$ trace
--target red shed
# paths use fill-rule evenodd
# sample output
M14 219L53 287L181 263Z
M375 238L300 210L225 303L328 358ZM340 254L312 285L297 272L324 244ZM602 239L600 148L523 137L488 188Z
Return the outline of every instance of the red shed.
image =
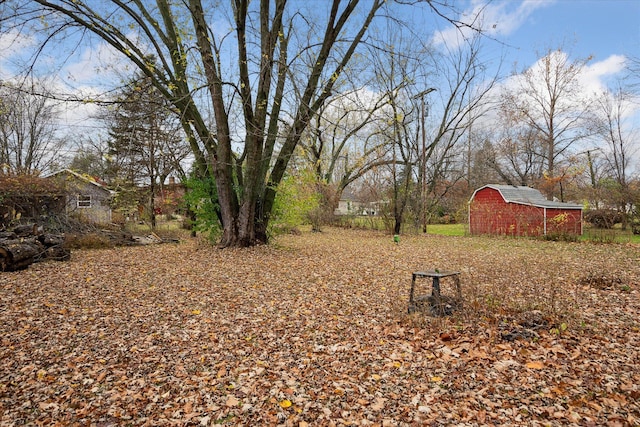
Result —
M547 200L538 190L529 187L504 185L487 185L476 190L471 197L469 204L469 226L471 234L488 234L530 236L546 235L553 233L564 233L582 235L582 205Z

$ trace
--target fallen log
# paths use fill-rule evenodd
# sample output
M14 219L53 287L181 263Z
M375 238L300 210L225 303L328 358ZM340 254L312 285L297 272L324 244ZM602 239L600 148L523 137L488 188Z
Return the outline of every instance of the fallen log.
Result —
M14 271L26 268L31 264L45 260L49 260L66 261L70 259L70 251L64 247L65 238L64 234L53 234L43 233L42 228L31 224L29 225L16 227L13 231L0 231L0 271Z
M24 225L19 225L13 228L13 232L19 237L23 237L36 236L40 233L41 229L39 228L37 224L26 224Z
M38 241L48 248L55 246L61 246L64 244L65 238L64 234L42 234L38 236Z
M21 240L15 239L13 240L4 240L0 241L0 269L3 271L14 271L26 268L31 264L35 262L36 258L44 252L44 247L36 242L35 240Z

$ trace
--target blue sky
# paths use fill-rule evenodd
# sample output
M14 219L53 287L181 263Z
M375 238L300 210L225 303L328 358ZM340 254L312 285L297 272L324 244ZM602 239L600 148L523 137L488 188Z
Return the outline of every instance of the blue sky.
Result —
M489 44L492 49L500 50L506 54L503 66L509 71L516 62L518 71L530 66L535 62L538 53L542 54L549 49L563 48L574 59L593 56L592 64L605 61L614 55L640 58L640 0L496 0L491 2L471 0L456 2L456 6L462 10L461 21L483 9L484 16L482 26L487 35L498 40ZM440 36L451 44L458 38L460 32L440 22L441 32L433 36L436 43Z
M632 0L559 0L553 2L535 1L531 2L540 4L513 32L502 37L507 44L515 46L508 57L523 65L530 65L535 59L535 52L558 47L562 45L575 57L583 58L593 55L593 61L597 62L605 60L612 55L640 56L640 1Z
M596 60L600 60L611 54L640 54L640 2L633 0L593 0L587 1L563 0L552 4L547 8L543 8L537 11L522 30L522 35L530 39L532 34L549 33L553 38L565 37L569 38L575 37L576 45L581 55L595 54Z
M549 52L560 48L571 62L590 58L578 79L580 88L576 95L585 100L599 94L612 91L633 81L637 86L640 81L640 76L636 75L631 81L628 67L631 58L635 58L636 64L640 62L640 0L496 0L489 2L482 0L459 0L454 3L460 12L458 19L465 22L482 11L482 17L475 25L480 26L487 37L484 41L483 56L489 58L488 66L501 67L501 73L504 78L511 72L520 73L535 66L537 59ZM464 36L468 36L470 31L459 31L441 19L437 24L439 28L432 37L435 46L450 48L461 44ZM635 93L635 101L627 104L626 124L628 131L640 131L640 94ZM497 91L512 84L516 78L508 78L498 85Z
M613 84L619 78L625 75L625 62L630 56L640 60L640 0L496 0L489 2L482 0L455 0L455 8L463 14L457 18L463 20L480 10L484 12L482 25L487 35L496 41L486 39L485 46L487 56L498 59L503 55L502 72L507 73L512 70L513 63L517 63L517 70L521 71L533 65L538 53L542 54L549 49L562 47L573 60L594 55L587 68L590 89L602 89ZM121 78L125 62L121 61L100 43L84 45L85 50L76 52L63 67L58 80L60 87L68 89L70 84L86 93L99 93L106 87L96 88L97 83ZM412 9L412 18L421 23L428 38L434 29L438 29L432 39L437 44L438 40L446 40L453 45L460 32L447 23L427 13L427 6L421 10L417 7ZM36 43L30 39L16 40L0 35L0 78L6 78L14 59L27 47L33 48ZM68 112L72 126L82 123L84 117L77 108L71 108ZM95 64L108 64L114 67L111 71ZM94 108L88 106L79 106L90 111ZM312 0L320 3L326 0ZM99 67L100 74L95 78Z
M519 70L532 65L536 58L536 52L543 52L549 48L564 47L573 58L583 58L593 54L593 62L605 61L612 55L633 56L640 59L640 1L636 0L496 0L488 2L484 0L454 0L455 8L463 13L460 19L465 20L464 13L473 13L482 9L485 15L483 26L487 34L500 42L487 42L488 48L506 53L503 69L510 70L513 63L517 62ZM441 35L450 40L459 32L442 20L438 20L418 12L413 17L422 21L427 33L438 27ZM66 70L84 70L74 77L79 81L84 77L89 79L86 73L96 67L86 67L87 63L95 60L96 53L84 52L71 59ZM7 65L6 61L28 41L7 46L8 37L0 37L0 74ZM312 0L320 3L326 0Z

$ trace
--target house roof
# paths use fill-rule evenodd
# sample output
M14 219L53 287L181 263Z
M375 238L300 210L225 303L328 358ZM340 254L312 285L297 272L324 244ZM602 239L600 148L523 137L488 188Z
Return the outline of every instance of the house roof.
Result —
M102 184L97 181L92 177L88 175L78 173L72 170L68 169L63 169L56 172L50 173L52 174L46 176L46 178L50 178L59 176L65 174L72 176L77 179L87 183L95 186L113 195L115 192L107 188Z
M495 184L488 184L476 190L475 191L470 199L473 200L477 192L485 188L490 188L498 191L507 203L513 203L522 204L545 208L572 209L583 209L583 205L547 200L543 194L539 190L524 186L499 185Z
M357 201L357 198L355 194L349 188L345 188L342 192L341 194L340 201Z

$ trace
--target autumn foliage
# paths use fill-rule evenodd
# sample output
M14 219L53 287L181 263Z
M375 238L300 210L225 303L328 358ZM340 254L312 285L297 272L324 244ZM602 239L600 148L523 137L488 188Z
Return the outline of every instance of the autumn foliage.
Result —
M640 286L640 247L629 245L599 245L477 237L403 236L398 245L386 234L328 229L321 233L280 236L275 245L221 250L194 241L178 244L74 252L70 262L34 264L26 271L0 274L0 424L5 425L376 425L531 425L632 426L640 424L640 334L638 290ZM464 306L450 317L433 317L424 313L406 314L412 271L435 268L461 271ZM428 292L429 282L422 281L419 293ZM443 295L451 291L443 279Z

